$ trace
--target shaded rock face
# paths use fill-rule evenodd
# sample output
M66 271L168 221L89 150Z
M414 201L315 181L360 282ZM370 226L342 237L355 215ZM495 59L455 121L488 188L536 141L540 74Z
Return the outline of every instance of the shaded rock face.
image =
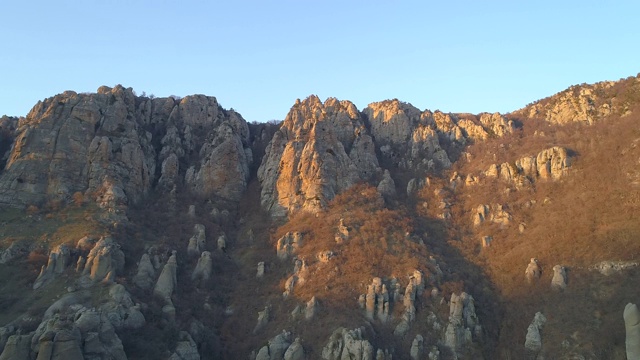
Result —
M376 143L380 148L382 156L388 161L398 162L399 166L406 169L427 170L433 168L447 168L451 166L451 162L447 154L440 144L438 130L432 113L428 111L422 112L408 103L404 103L397 100L392 100L369 104L363 111L371 124L371 131ZM464 138L461 132L453 136L455 140Z
M203 195L216 195L237 201L246 186L251 155L248 145L248 126L238 113L221 109L215 98L199 95L186 97L179 102L170 98L149 99L135 96L132 89L116 86L115 88L101 87L96 94L79 94L69 91L39 102L17 126L14 143L0 177L0 203L17 207L43 203L49 199L66 200L75 192L92 193L99 198L109 192L106 204L116 206L139 201L156 184L167 187L183 183L196 193ZM188 159L191 166L187 169L180 168L179 163Z
M363 180L369 180L379 172L378 164L372 139L367 133L362 116L351 102L338 100L331 98L322 103L317 96L311 96L303 101L297 101L288 114L281 127L275 134L268 147L258 172L258 177L262 186L261 197L262 206L273 215L280 216L299 210L318 211L338 193Z

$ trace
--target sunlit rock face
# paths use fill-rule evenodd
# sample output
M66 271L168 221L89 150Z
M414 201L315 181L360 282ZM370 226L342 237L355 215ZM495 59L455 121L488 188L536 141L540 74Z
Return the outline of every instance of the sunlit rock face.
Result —
M306 99L295 103L283 123L270 142L258 172L258 177L262 187L261 196L262 206L274 216L282 216L298 210L318 211L337 194L360 181L371 179L380 172L372 138L367 132L362 116L351 102L329 98L323 104L317 96L311 96Z
M246 187L252 155L247 143L249 135L247 124L238 113L224 110L214 98L201 95L189 96L182 99L137 97L131 88L103 86L94 94L78 94L70 90L38 103L20 123L15 131L15 142L0 175L0 204L19 206L44 203L49 200L67 200L76 192L89 193L107 206L116 206L139 201L157 184L168 191L174 186L183 184L199 195L216 195L233 200L239 199Z

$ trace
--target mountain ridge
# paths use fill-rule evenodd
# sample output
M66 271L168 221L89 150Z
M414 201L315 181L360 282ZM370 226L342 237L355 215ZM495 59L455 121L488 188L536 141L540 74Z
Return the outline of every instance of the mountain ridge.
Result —
M152 98L136 96L130 87L101 87L96 94L63 93L38 103L25 118L1 118L0 205L4 228L0 234L0 277L24 302L12 304L10 294L0 298L7 308L0 332L0 359L57 356L72 358L167 358L340 359L416 359L548 357L557 358L624 358L624 326L619 327L625 302L634 301L633 284L637 271L640 231L632 220L640 208L637 193L640 132L636 125L640 100L640 79L632 77L619 81L576 86L507 114L460 114L418 109L396 99L373 103L360 111L351 101L329 98L323 102L315 95L297 101L280 124L247 123L238 112L222 109L214 97ZM57 299L53 306L41 297ZM607 336L595 336L605 328Z

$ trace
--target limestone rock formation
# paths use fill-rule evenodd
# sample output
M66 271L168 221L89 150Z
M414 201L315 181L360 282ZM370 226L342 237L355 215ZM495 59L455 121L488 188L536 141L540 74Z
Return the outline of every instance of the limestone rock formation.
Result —
M382 179L379 183L377 187L378 192L386 199L393 199L396 195L395 183L390 174L388 170L385 170Z
M486 221L492 222L504 226L508 226L512 218L511 214L506 211L504 206L500 204L493 204L491 205L479 205L472 214L472 221L474 226L478 226Z
M542 347L542 341L540 333L543 327L546 322L546 318L541 312L537 312L534 317L533 321L529 326L527 330L526 338L525 343L525 350L529 353L535 356L539 353Z
M270 306L266 306L263 311L258 312L258 318L257 323L253 330L254 334L258 333L269 321L270 313Z
M26 249L24 245L19 241L13 241L6 249L0 252L0 264L6 264L12 260L17 258L26 253Z
M419 334L417 334L412 343L410 350L410 356L412 360L421 360L424 352L424 338Z
M373 320L377 317L381 322L386 323L389 317L390 305L390 296L386 284L383 284L382 279L378 277L374 277L370 285L367 286L367 293L362 296L364 299L367 319Z
M261 278L264 276L265 270L265 263L263 262L259 262L257 266L257 270L256 275L257 278Z
M71 255L69 247L65 244L59 245L50 252L47 265L42 267L41 271L33 286L33 289L37 289L44 285L55 277L56 275L61 274L70 263L71 259Z
M107 236L101 238L95 245L88 254L84 269L83 274L88 275L93 281L100 281L106 278L111 273L112 275L121 273L124 268L125 262L125 257L119 245L112 237Z
M322 208L337 194L362 180L369 180L379 172L375 148L371 137L367 132L362 116L352 103L331 98L322 103L317 96L311 96L303 101L296 101L279 129L272 138L258 171L258 177L262 186L261 195L262 206L274 216L282 216L298 210L316 211Z
M297 338L291 343L291 333L283 329L283 332L270 339L266 345L259 349L257 353L254 351L250 358L257 360L304 360L305 356L304 349L299 338Z
M319 304L315 296L314 296L306 303L305 314L305 318L306 320L310 320L314 318L317 312L317 311Z
M299 232L288 232L282 237L277 241L277 255L279 259L284 260L293 255L302 245L303 234Z
M154 294L165 301L166 303L170 304L172 303L171 298L174 290L177 285L177 279L176 275L177 267L176 252L174 251L164 266L160 275L155 285L154 290Z
M150 258L148 253L144 253L138 265L138 269L136 274L133 280L134 284L142 289L148 290L152 288L154 284L155 278L155 269L151 262Z
M283 360L305 360L304 349L301 343L300 338L296 338L292 344L288 347L283 357Z
M444 345L451 349L452 352L457 353L476 342L481 340L482 334L482 330L475 312L475 306L473 297L464 292L460 295L453 293L450 300L450 312L449 319L444 336Z
M98 201L114 211L130 202L138 202L147 194L156 179L161 187L171 189L173 184L184 183L195 192L205 196L214 194L232 200L238 200L246 186L252 157L248 145L248 126L238 113L222 109L215 98L199 95L186 97L178 101L171 98L148 98L135 96L132 89L119 86L112 88L103 86L94 94L79 94L69 91L39 102L19 124L15 131L16 139L3 171L0 175L0 203L15 206L44 203L48 200L67 200L76 192L98 194ZM180 169L178 164L188 158L195 159L188 169ZM157 151L154 143L161 144Z
M354 330L348 330L344 328L337 328L332 334L328 342L322 350L322 359L327 360L341 360L345 359L364 360L374 360L374 351L373 347L369 341L363 338L363 328L359 328Z
M126 360L127 356L124 351L122 343L116 333L116 329L139 329L145 325L145 320L138 305L134 305L128 292L119 284L114 284L108 288L108 293L98 300L102 304L98 307L86 307L91 301L92 295L88 292L68 294L59 300L48 309L39 325L27 335L20 335L15 344L9 339L0 358L15 359L79 359L103 359Z
M211 253L208 251L203 251L191 276L192 281L197 282L205 283L211 277L213 266L213 262L211 257Z
M223 252L226 251L227 241L225 234L222 234L218 237L217 242L217 246L218 250L223 251Z
M535 280L539 279L541 274L541 270L539 266L536 258L531 258L529 263L525 271L525 277L527 281L527 282L531 283Z
M407 169L413 169L425 171L440 168L447 168L451 166L451 162L446 152L439 141L439 134L443 129L439 127L435 118L440 116L440 114L435 115L428 111L422 112L410 104L401 102L397 100L392 100L369 104L363 111L371 124L371 133L385 160L394 161L401 167ZM458 139L462 139L463 137L457 126L453 125L458 131Z
M205 247L206 238L204 225L200 224L194 224L194 234L189 240L187 251L188 254L193 257L200 256L201 252L204 251Z
M565 289L567 285L566 272L565 267L564 267L560 265L555 265L553 268L554 274L551 282L551 286L552 288L557 290L561 290Z
M181 331L179 334L179 339L176 345L175 351L168 360L200 360L200 356L198 352L197 344L187 332Z
M571 165L572 159L567 149L563 147L556 146L542 150L536 155L522 157L515 161L515 166L508 162L500 164L492 164L482 175L488 178L496 178L500 179L506 183L515 185L517 189L521 188L540 179L545 180L557 180L566 175ZM478 181L468 181L466 185L475 185Z
M640 312L635 304L629 303L625 306L623 315L626 332L626 349L627 359L640 359Z
M614 104L611 98L598 94L605 94L607 90L614 86L615 82L606 81L590 85L585 84L573 86L566 90L528 106L515 112L516 114L525 116L529 118L540 118L552 124L565 124L575 122L582 122L591 124L603 117L623 109L616 109Z

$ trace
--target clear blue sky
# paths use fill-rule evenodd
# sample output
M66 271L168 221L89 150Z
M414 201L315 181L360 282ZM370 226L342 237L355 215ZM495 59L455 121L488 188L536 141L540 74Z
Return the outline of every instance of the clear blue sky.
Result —
M397 98L424 109L452 112L512 111L575 84L617 79L640 73L640 1L348 1L164 1L111 0L107 1L38 1L7 0L0 3L0 32L2 40L0 55L0 114L25 115L37 101L64 91L93 92L101 85L120 85L158 96L201 94L216 96L223 107L237 109L248 121L283 119L296 99L313 95L352 100L360 110L371 102Z

